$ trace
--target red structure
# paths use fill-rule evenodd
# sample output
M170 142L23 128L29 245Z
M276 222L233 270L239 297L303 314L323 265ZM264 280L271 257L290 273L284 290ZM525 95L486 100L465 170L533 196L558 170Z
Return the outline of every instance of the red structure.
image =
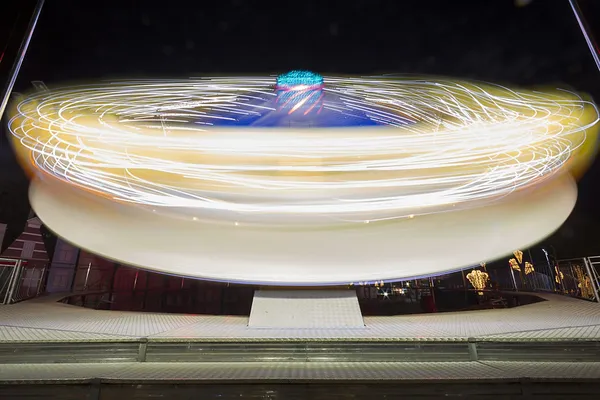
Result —
M39 294L46 276L49 260L41 230L42 223L36 216L30 216L25 225L24 229L21 233L0 255L0 266L3 270L1 275L4 281L2 285L7 291L2 301L7 304L13 302L19 301Z
M42 225L40 219L34 216L28 219L24 230L0 255L1 258L21 259L27 262L28 267L41 269L47 266L49 259L42 237L40 229Z

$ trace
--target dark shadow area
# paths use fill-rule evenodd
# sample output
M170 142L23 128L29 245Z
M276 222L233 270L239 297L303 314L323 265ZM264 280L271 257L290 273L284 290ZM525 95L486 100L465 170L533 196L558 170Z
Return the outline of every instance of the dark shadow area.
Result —
M93 292L71 295L61 301L67 304L94 309L105 310L134 311L187 314L228 315L249 316L254 292L258 287L239 285L213 284L193 280L192 287L168 290L145 290L114 292ZM532 293L507 292L487 290L481 292L469 290L434 290L434 296L431 295L431 290L404 290L402 295L385 297L377 294L375 298L364 297L364 290L357 289L358 298L363 316L387 316L439 312L468 311L501 308L509 308L546 301Z
M312 383L274 383L270 384L258 383L218 384L213 383L199 384L170 383L158 384L84 384L43 386L39 385L0 385L0 396L7 399L59 399L63 400L80 399L101 400L122 398L135 399L168 398L174 400L211 399L220 399L224 400L245 398L250 399L328 400L335 399L362 400L406 398L426 399L456 397L471 399L521 399L542 398L551 400L596 399L596 384L588 381L563 381L509 380L498 382L482 380L471 382L447 382L425 381L407 383L399 382L362 383L348 382L333 382L328 384Z

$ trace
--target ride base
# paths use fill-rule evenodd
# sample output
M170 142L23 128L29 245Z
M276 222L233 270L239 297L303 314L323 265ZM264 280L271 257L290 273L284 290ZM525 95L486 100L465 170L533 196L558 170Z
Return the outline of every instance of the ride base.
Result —
M254 295L248 326L252 328L331 329L364 329L365 325L355 290L308 290L304 289L296 290L257 290Z

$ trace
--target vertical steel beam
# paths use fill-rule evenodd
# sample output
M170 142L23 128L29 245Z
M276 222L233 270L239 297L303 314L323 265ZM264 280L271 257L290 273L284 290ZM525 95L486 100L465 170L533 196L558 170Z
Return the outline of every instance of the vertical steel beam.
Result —
M0 119L1 119L7 105L15 83L27 51L44 4L46 0L38 0L31 19L28 26L25 36L22 41L20 48L19 47L17 58L9 74L9 81L0 100Z
M598 47L594 40L593 36L590 32L590 29L584 16L578 4L577 0L569 0L572 9L579 26L592 56L597 67L600 71L600 57L598 53Z
M14 268L14 273L8 290L7 297L7 301L5 297L5 304L10 304L13 302L13 298L15 290L15 288L20 282L20 280L19 280L22 267L22 260L18 260Z
M590 279L590 280L594 294L594 299L596 302L600 302L600 300L598 290L598 283L595 278L591 270L593 267L590 262L587 256L586 258L585 256L584 261L586 271Z

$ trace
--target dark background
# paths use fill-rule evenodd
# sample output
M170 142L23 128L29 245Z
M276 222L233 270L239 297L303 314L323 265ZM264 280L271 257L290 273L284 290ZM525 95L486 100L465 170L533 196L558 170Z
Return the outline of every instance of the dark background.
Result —
M600 76L568 2L564 0L479 0L345 0L257 1L227 0L197 1L110 0L106 1L47 0L16 86L15 91L30 90L32 80L41 80L50 86L59 82L131 77L182 77L206 74L257 73L268 74L294 69L310 69L324 74L417 73L435 74L521 85L548 85L572 88L590 93L596 100L600 99ZM560 258L600 254L600 211L598 207L600 163L596 162L580 184L580 198L574 213L559 231L542 244L554 246ZM4 120L0 156L0 221L18 225L27 215L26 180L14 162L7 140ZM16 43L9 35L17 16L31 12L34 2L27 0L1 0L0 5L0 52L5 42ZM600 18L600 1L582 0L581 5L589 22ZM5 70L8 61L5 57L0 66Z

